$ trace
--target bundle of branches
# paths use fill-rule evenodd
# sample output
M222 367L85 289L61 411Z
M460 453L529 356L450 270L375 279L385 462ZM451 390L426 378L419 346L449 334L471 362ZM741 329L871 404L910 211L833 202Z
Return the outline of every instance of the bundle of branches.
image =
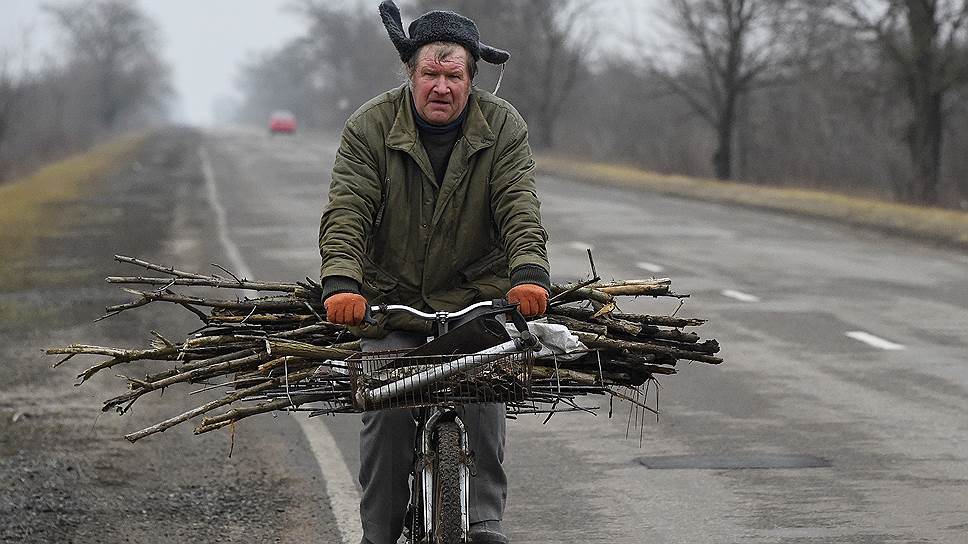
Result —
M47 355L65 355L55 367L82 353L108 357L79 373L80 384L105 369L134 368L137 361L163 361L165 368L136 376L118 375L126 381L128 390L104 402L102 410L128 411L137 400L150 393L183 383L204 384L204 389L227 388L225 395L125 437L131 442L224 407L225 412L203 418L195 430L197 434L220 428L252 415L280 410L309 410L313 414L357 411L382 408L359 394L362 386L373 388L426 373L427 365L411 361L360 377L360 342L343 326L329 323L322 317L321 286L311 279L294 283L257 281L240 278L219 266L229 277L187 272L125 256L115 256L116 260L162 274L150 276L108 277L107 282L140 287L123 289L138 298L106 309L102 319L155 302L166 302L184 307L202 321L201 326L182 341L172 341L154 330L152 345L146 349L126 349L79 344L46 350ZM701 325L704 320L622 313L617 310L616 297L645 295L685 298L670 291L669 279L602 282L596 279L571 285L554 285L546 321L567 327L585 346L563 357L504 358L426 389L417 403L435 402L443 397L467 401L507 401L512 412L549 412L583 409L573 401L577 395L607 394L630 401L634 405L655 412L644 402L656 374L674 374L678 359L718 364L718 343L681 329ZM185 287L225 288L272 296L209 298L183 293Z

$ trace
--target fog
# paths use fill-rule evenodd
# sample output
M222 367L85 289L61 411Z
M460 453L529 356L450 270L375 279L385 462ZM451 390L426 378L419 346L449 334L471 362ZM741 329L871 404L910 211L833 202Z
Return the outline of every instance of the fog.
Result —
M171 106L174 121L207 126L223 120L242 97L236 84L242 64L262 52L276 48L305 31L308 23L293 10L298 0L137 0L137 4L160 26L163 49L160 56L171 66L175 95ZM41 10L44 4L58 4L57 0L4 0L3 16L0 20L0 50L28 51L35 64L44 62L45 57L57 57L56 40L51 31L50 17ZM607 22L611 31L602 37L598 45L603 54L627 47L624 36L638 35L648 18L648 7L656 0L600 0L595 3L590 18ZM377 0L330 0L329 5L361 6L371 11L377 20ZM388 44L385 53L392 56L393 50Z
M923 5L892 0L721 0L488 0L399 0L405 25L428 9L455 9L478 21L484 41L511 52L500 93L527 119L532 146L539 150L575 154L590 160L625 163L659 172L742 180L755 183L805 186L916 203L956 207L968 196L968 86L968 0L941 0ZM271 110L292 110L306 130L337 131L356 106L398 82L399 61L380 22L376 0L90 0L6 0L0 25L0 179L12 165L38 153L49 156L102 139L121 130L172 121L203 126L242 122L263 127ZM91 46L126 24L137 39L128 44L126 65L109 66L115 57ZM492 90L499 72L484 65L475 85ZM918 6L931 12L908 16ZM71 22L83 17L92 29Z
M292 0L138 0L138 4L160 27L163 50L160 55L172 68L172 82L176 92L172 106L175 121L208 126L213 123L217 112L240 98L235 83L239 66L256 52L272 48L295 36L304 29L305 23L287 9ZM44 56L55 55L56 40L51 33L50 17L42 11L42 5L59 3L39 0L4 0L3 16L0 20L0 48L22 50L27 45L34 63L44 62Z

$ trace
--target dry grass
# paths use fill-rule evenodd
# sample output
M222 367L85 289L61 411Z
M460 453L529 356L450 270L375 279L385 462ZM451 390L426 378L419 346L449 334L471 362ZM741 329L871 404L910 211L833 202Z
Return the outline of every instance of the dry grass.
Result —
M538 172L610 185L646 189L666 194L719 202L725 202L839 221L847 223L968 248L968 213L952 210L920 207L804 189L773 188L756 185L659 174L630 167L601 163L584 162L558 157L542 156L537 159Z
M25 270L35 253L43 248L41 241L46 237L52 236L78 221L94 219L81 217L85 212L65 205L95 191L97 182L110 174L113 169L129 161L143 140L144 136L129 136L47 166L28 176L0 185L0 252L3 256L0 275L4 290L14 288L24 280Z

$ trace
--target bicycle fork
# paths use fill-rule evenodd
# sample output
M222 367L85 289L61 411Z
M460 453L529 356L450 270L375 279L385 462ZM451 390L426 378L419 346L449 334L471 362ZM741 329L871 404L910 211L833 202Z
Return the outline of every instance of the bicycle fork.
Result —
M422 530L410 540L414 544L434 544L436 535L434 533L436 513L433 508L438 504L435 498L435 466L438 461L433 455L434 449L433 439L437 426L442 418L454 420L459 432L461 453L459 467L461 534L461 542L467 542L469 527L469 491L473 460L469 447L466 428L454 409L433 409L423 425L420 434L420 450L415 474L419 475L419 485L413 490L420 493L419 510L422 515Z

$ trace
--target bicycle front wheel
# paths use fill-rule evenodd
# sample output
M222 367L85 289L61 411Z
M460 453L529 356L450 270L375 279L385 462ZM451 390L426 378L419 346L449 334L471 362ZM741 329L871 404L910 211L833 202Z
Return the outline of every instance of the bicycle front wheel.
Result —
M463 544L464 534L461 507L462 498L461 481L462 452L460 432L457 422L452 421L440 423L436 430L436 460L434 472L434 525L433 532L435 544Z

